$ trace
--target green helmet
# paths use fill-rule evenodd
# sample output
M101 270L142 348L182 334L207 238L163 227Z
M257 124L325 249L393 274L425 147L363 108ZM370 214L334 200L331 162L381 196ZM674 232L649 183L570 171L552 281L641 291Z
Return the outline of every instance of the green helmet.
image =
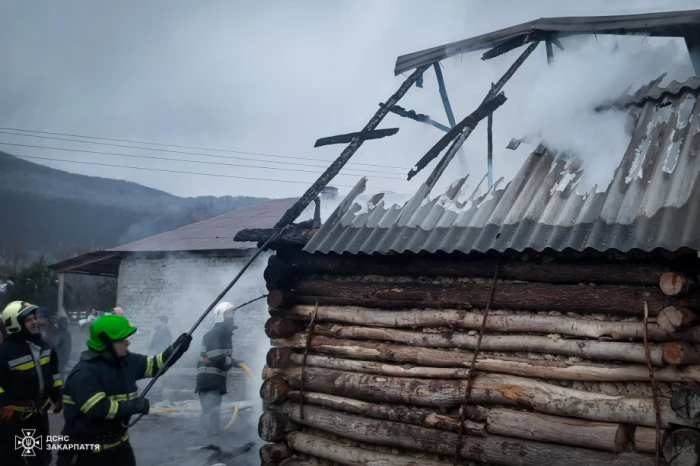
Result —
M107 314L96 319L90 326L90 336L87 342L88 347L96 351L103 351L107 349L106 342L113 342L123 340L127 338L136 332L137 328L131 325L127 318L116 314Z

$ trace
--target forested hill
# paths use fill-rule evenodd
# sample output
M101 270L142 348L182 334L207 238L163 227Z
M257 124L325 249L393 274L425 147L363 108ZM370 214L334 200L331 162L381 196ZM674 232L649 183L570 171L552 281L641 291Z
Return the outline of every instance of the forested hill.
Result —
M19 244L34 252L55 255L60 249L77 244L94 244L100 247L109 247L143 238L262 201L267 199L241 196L183 198L131 182L76 174L39 165L0 151L0 245Z

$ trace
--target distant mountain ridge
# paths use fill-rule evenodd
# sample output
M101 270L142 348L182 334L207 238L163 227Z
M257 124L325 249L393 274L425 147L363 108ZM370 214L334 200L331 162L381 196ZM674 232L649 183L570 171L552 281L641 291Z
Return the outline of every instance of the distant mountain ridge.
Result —
M94 244L100 247L110 247L140 239L263 201L268 199L245 196L204 196L183 198L132 182L70 173L30 162L0 151L0 217L3 226L0 230L0 244L22 244L32 252L54 255L61 249L75 244Z

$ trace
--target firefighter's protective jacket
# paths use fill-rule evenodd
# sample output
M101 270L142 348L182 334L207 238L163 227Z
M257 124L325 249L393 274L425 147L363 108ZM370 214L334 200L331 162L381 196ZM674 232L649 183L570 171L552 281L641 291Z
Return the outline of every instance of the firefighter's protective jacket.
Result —
M44 410L50 407L50 402L61 401L63 383L56 353L41 337L27 337L21 334L10 334L0 345L0 407L11 405L15 406L15 411L32 411L32 406Z
M90 349L82 353L80 359L66 380L63 394L65 424L63 432L72 442L101 444L103 449L118 445L129 438L127 430L122 427L122 422L128 423L131 416L137 413L133 402L138 396L137 380L155 376L173 351L172 345L162 353L152 356L130 353L121 358L117 358L108 351L97 352ZM171 361L170 366L175 362Z
M228 371L232 366L237 366L240 362L232 357L232 330L237 327L229 325L225 322L221 322L216 324L211 330L204 335L200 356L197 366L198 371L195 392L208 391L217 391L224 395L227 391L226 384Z

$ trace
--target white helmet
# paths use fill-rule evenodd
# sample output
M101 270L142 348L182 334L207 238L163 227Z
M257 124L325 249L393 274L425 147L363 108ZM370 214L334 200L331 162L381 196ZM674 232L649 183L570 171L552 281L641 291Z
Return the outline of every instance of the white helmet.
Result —
M223 322L227 317L229 318L233 317L234 313L233 308L235 307L231 303L227 302L220 302L214 309L215 322L218 323Z
M2 320L6 329L9 334L21 332L22 328L22 325L27 316L32 312L37 313L38 307L29 303L21 301L13 301L6 306L2 313Z

